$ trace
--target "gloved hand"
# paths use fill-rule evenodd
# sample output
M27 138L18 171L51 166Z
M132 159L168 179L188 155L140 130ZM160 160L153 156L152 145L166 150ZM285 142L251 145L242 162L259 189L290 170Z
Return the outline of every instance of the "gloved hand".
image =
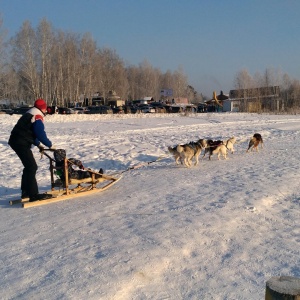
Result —
M39 151L39 152L43 152L44 151L44 147L40 144L38 145Z
M57 150L57 148L53 145L49 148L52 150Z

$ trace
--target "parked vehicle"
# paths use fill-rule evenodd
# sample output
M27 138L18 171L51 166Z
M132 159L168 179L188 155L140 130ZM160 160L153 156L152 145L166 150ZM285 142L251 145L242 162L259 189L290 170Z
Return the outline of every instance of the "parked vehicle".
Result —
M88 113L89 109L86 107L75 107L74 110L77 111L78 114L84 114Z
M208 112L207 111L207 104L203 103L199 103L197 108L197 112L202 113Z
M197 112L197 107L194 105L188 105L184 107L184 112L188 112L195 113Z
M13 113L13 109L7 108L2 108L0 112L2 114L7 114L12 115Z
M61 114L75 114L77 113L74 109L66 107L58 107L58 113Z
M125 109L125 113L130 113L134 114L137 113L141 113L141 112L138 106L132 105L126 105L124 111Z
M165 105L167 106L165 106L167 113L181 113L183 110L184 109L180 106Z
M156 113L166 113L167 111L166 112L166 107L165 107L166 105L160 102L151 102L150 106L151 105L154 109L155 108Z
M137 106L145 104L148 104L148 101L146 100L139 99L141 100L135 100L131 101L132 105L136 105Z
M10 115L15 114L22 114L22 115L26 113L30 108L31 108L33 107L29 107L25 106L27 107L21 107L13 108L11 112L9 112Z
M138 107L142 113L153 113L157 112L154 110L156 109L151 106L147 104L142 104L138 106Z
M109 106L102 105L98 106L90 106L88 107L88 111L85 113L90 114L112 114L113 112L112 108Z
M114 114L124 114L124 107L122 106L119 106L112 108Z
M57 106L47 106L47 114L49 114L49 115L58 113L58 109Z

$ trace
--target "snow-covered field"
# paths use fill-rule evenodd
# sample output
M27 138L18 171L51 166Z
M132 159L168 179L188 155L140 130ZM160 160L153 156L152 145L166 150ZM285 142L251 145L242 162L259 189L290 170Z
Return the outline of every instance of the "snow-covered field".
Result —
M102 166L108 174L124 171L132 166L145 163L144 167L124 172L121 180L109 189L101 193L38 207L23 209L19 205L9 206L7 201L19 197L22 164L6 143L12 128L20 116L0 115L0 238L0 269L1 299L175 299L264 299L266 281L274 276L285 275L300 277L300 257L299 253L300 233L299 221L300 213L299 171L300 153L300 115L243 114L239 113L211 113L195 115L145 115L113 116L93 115L47 116L45 125L49 137L57 148L66 148L68 157L74 157L82 160L85 166L97 170ZM196 140L200 138L227 139L232 136L237 137L236 152L228 155L228 160L219 160L213 155L211 162L205 157L197 167L187 168L175 165L173 158L167 152L167 146ZM34 151L39 167L37 176L41 193L50 188L48 158L41 159L36 147ZM256 131L263 135L265 147L260 152L246 153L249 139ZM146 164L162 156L157 162Z

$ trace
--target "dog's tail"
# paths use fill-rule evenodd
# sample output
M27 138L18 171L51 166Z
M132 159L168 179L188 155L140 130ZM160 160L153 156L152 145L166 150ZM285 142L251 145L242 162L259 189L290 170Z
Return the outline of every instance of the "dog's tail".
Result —
M249 152L250 148L253 146L254 146L254 144L256 140L255 138L251 138L248 146L247 152Z
M181 153L184 152L184 146L182 145L178 145L176 149L177 151L177 152Z

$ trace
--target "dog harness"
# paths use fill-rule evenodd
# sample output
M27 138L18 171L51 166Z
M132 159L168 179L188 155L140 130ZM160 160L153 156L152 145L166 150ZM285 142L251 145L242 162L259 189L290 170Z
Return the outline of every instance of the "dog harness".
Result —
M196 154L197 151L196 146L196 145L200 146L201 150L202 149L202 145L198 142L191 142L188 144L186 145L188 146L194 150L194 154Z

